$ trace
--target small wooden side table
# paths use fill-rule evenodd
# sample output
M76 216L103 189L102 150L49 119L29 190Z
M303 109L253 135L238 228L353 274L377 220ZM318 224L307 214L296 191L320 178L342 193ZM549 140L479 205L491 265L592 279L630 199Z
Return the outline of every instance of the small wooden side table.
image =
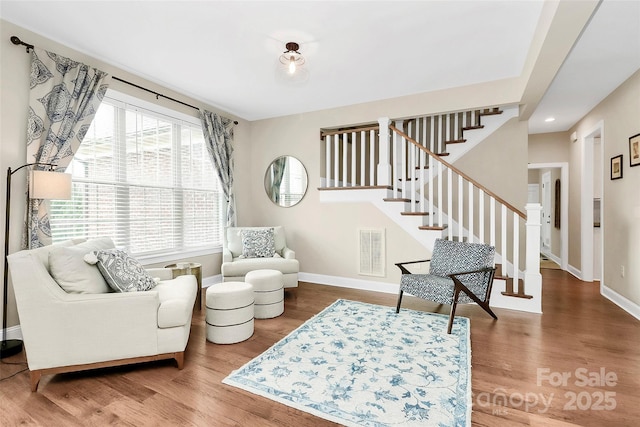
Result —
M195 305L197 305L199 311L202 309L202 279L201 264L192 262L184 262L182 263L178 263L166 265L165 268L168 268L172 270L172 277L175 278L179 276L186 275L193 275L197 278L198 291L196 297Z

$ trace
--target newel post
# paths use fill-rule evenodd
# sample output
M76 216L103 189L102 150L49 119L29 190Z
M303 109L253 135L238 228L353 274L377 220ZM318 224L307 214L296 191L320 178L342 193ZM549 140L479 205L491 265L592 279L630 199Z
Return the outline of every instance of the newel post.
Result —
M379 125L379 162L377 166L377 185L391 185L391 176L390 151L389 147L390 141L390 134L389 130L390 120L388 117L383 117L378 119Z
M532 295L537 302L539 311L542 312L541 302L542 292L542 277L540 271L540 246L541 224L541 216L542 206L538 203L528 203L525 208L527 214L526 229L526 253L525 288L527 294Z

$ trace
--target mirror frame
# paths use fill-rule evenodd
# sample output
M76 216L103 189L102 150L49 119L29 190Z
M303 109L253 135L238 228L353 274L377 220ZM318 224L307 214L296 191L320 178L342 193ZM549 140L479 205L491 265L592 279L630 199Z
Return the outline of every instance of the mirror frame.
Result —
M308 175L305 165L297 158L290 155L280 155L267 166L264 177L264 182L263 182L266 195L274 204L280 207L292 207L300 203L304 198L307 192L309 183ZM271 183L273 174L272 170L274 166L281 159L289 159L290 162L294 160L299 163L303 173L304 179L304 186L300 198L288 204L287 203L286 199L281 198L282 194L278 190L278 194L273 193Z

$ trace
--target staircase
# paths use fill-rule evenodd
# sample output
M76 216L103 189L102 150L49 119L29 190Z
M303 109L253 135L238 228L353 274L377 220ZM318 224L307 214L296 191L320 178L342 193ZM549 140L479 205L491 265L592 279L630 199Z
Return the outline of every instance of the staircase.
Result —
M322 133L325 155L320 199L324 202L370 202L400 226L431 252L436 238L488 243L496 247L496 260L497 272L491 300L493 306L541 313L541 280L539 265L540 205L527 205L527 213L519 210L456 168L452 163L478 144L510 119L517 116L517 107L506 106L445 113L399 120L379 119L379 123L352 128L343 128Z

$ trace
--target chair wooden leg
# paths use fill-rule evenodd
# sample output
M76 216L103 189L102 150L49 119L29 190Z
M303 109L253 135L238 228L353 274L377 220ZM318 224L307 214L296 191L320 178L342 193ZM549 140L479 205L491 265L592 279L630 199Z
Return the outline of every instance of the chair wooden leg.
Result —
M479 303L480 306L490 315L496 320L498 319L494 312L491 309L488 303L484 302L485 303Z
M451 307L450 313L447 330L447 334L451 334L451 333L453 322L455 315L455 311L457 307L457 306L460 290L461 289L456 286L454 289L454 294L453 301Z
M404 291L400 290L398 296L397 304L396 309L396 313L399 313L400 308L401 304L402 296L403 296L403 292Z

